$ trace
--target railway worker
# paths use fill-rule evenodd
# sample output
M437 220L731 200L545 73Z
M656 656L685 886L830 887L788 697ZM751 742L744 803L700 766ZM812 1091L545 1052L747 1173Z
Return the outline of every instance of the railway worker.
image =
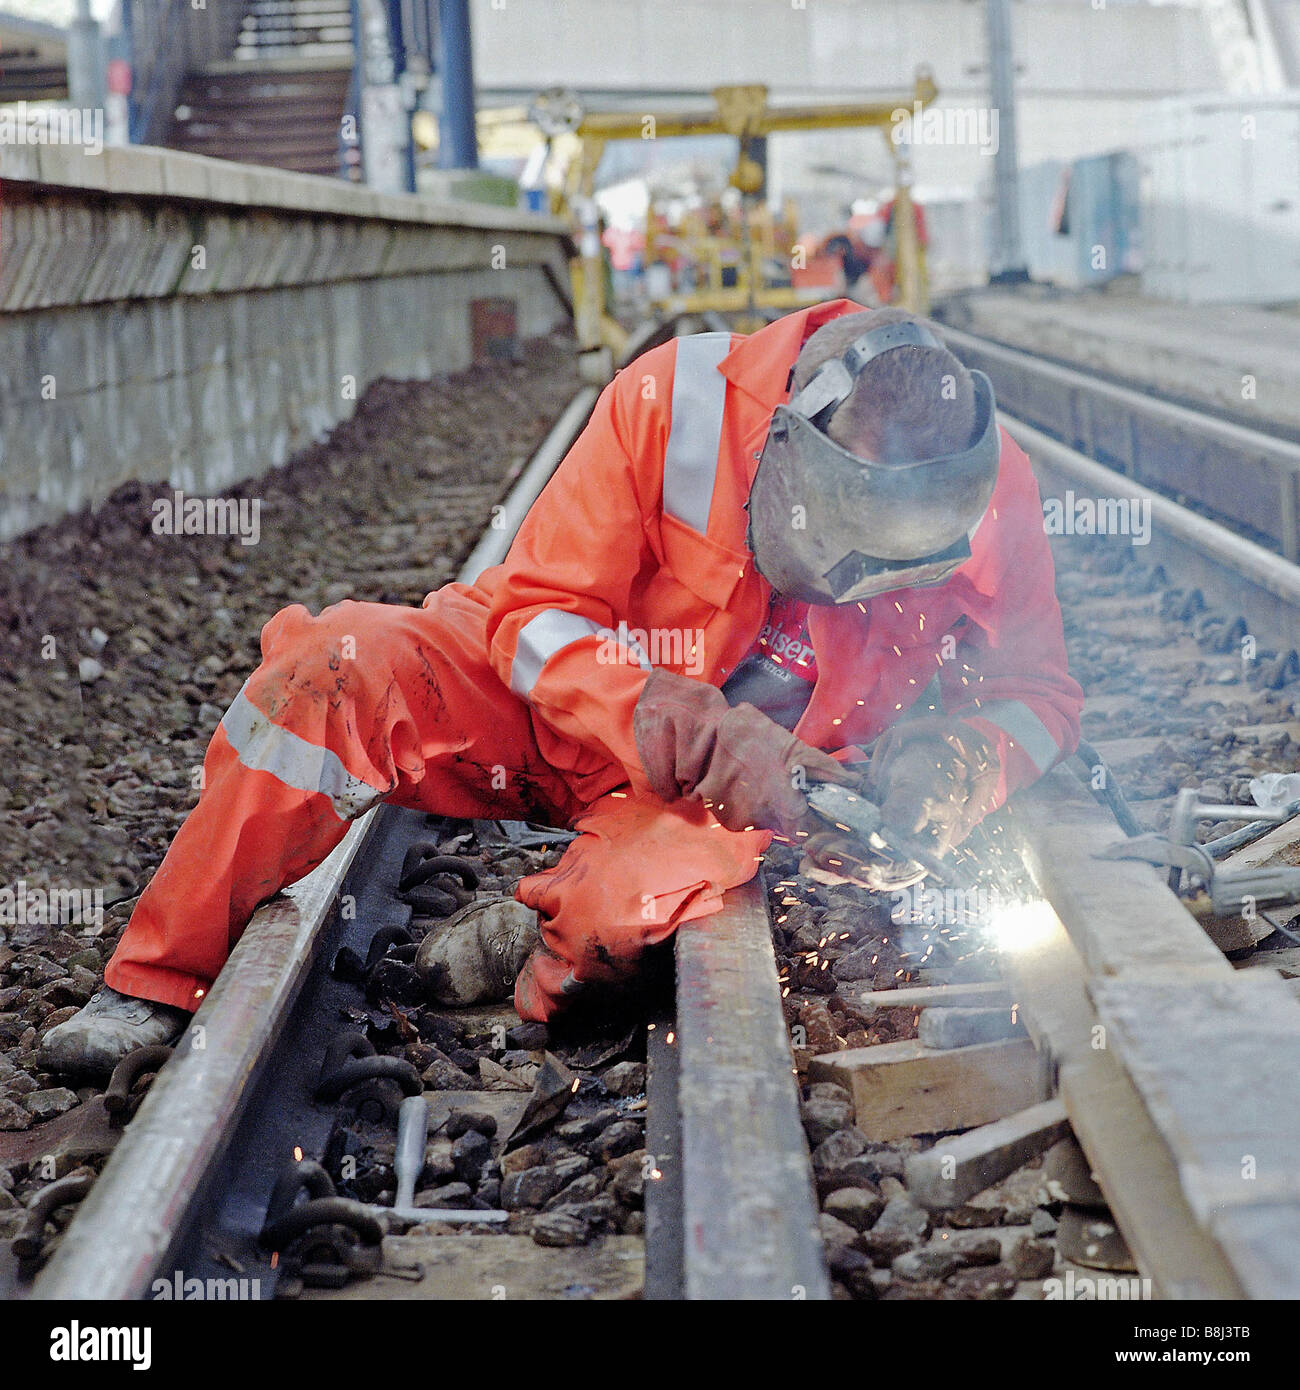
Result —
M598 986L631 978L643 953L687 921L718 911L725 891L750 879L774 834L796 840L811 830L803 789L811 780L846 780L843 760L871 747L870 784L890 823L949 848L985 814L1076 746L1081 692L1069 675L1039 497L1026 455L997 427L988 379L963 367L924 321L839 300L795 312L751 335L703 334L658 346L619 374L524 523L505 561L470 586L447 584L417 608L345 601L314 617L299 604L277 613L261 631L262 661L222 720L205 757L205 787L136 908L106 972L106 989L44 1040L51 1068L102 1071L132 1047L176 1035L207 992L256 906L321 863L359 814L381 800L454 817L513 818L573 827L580 832L554 868L522 879L512 898L468 909L425 939L419 961L441 1003L509 997L525 1019L546 1020Z

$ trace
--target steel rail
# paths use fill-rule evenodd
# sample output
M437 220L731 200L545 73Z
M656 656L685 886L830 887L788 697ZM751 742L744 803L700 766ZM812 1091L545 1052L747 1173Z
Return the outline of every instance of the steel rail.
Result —
M1149 546L1143 547L1147 559L1164 564L1170 573L1217 596L1218 607L1228 606L1246 616L1248 631L1282 645L1283 650L1300 644L1300 566L1123 474L1115 472L1020 419L1000 411L1003 425L1029 455L1039 476L1086 487L1093 497L1137 500L1149 504L1152 527Z
M727 893L720 913L680 925L676 934L677 990L677 1087L680 1140L683 1296L689 1300L822 1300L830 1298L829 1276L817 1223L818 1210L778 978L766 900L760 877Z
M1159 1298L1300 1297L1293 1250L1300 1233L1300 1142L1294 1126L1300 1100L1300 1004L1270 972L1236 972L1159 875L1143 864L1095 858L1120 833L1077 781L1059 768L1013 799L1006 810L1012 841L1042 896L1040 907L1003 941L1002 960L1034 1041L1049 1061L1077 1137L1135 1257ZM1249 630L1290 647L1300 641L1300 566L1004 412L1003 424L1030 456L1041 480L1085 487L1093 497L1139 499L1151 508L1150 558L1179 580L1202 586L1210 602L1247 614ZM1039 380L1069 381L1204 422L1208 418L1045 364ZM1253 432L1210 420L1214 439L1237 439ZM1261 1055L1279 1084L1260 1082ZM1245 1155L1262 1176L1245 1181ZM1270 440L1280 457L1294 447Z
M1220 516L1274 540L1287 561L1300 560L1300 444L1037 357L1028 352L941 324L941 334L967 364L985 370L995 381L1001 406L1028 425L1052 433L1065 443L1124 464L1125 477L1186 498Z

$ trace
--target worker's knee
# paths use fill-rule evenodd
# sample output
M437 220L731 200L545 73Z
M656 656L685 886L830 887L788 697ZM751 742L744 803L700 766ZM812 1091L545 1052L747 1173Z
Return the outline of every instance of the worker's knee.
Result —
M363 647L362 632L368 623L363 610L374 606L351 600L346 600L326 608L314 617L303 604L292 604L277 612L264 626L261 633L261 649L264 662L291 656L311 658L317 655L328 665L356 659Z

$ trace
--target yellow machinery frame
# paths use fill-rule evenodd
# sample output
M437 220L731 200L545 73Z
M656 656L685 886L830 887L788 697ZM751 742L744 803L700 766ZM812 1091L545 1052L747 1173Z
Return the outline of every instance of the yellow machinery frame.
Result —
M561 93L543 93L532 114L549 136L565 131L577 138L577 154L568 167L556 211L569 213L574 222L577 253L570 262L575 322L586 375L595 380L606 380L629 335L609 313L594 191L595 173L609 140L663 138L707 134L730 134L738 138L740 154L730 182L750 196L762 189L762 171L746 153L748 141L771 133L874 126L882 128L895 165L896 183L894 214L900 304L917 312L926 312L926 286L910 188L910 166L903 146L891 134L904 112L908 118L935 100L937 89L928 68L918 68L912 92L893 101L876 103L838 103L769 107L767 87L760 84L722 86L713 90L713 110L669 113L584 112L574 97ZM768 307L794 308L810 301L807 294L790 288L762 286L755 255L748 246L742 258L742 282L732 289L715 286L674 298L673 307L685 312L737 312ZM568 103L566 109L557 113L557 103Z

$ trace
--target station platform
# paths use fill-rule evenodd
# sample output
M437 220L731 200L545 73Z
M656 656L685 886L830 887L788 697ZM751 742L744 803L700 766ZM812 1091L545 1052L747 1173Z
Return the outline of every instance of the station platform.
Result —
M1186 305L1145 298L1134 285L1120 282L1101 290L1068 291L1042 285L971 290L936 303L933 316L953 327L1106 376L1125 385L1172 397L1195 407L1210 408L1244 424L1300 437L1300 313L1291 308L1274 309L1219 305Z

